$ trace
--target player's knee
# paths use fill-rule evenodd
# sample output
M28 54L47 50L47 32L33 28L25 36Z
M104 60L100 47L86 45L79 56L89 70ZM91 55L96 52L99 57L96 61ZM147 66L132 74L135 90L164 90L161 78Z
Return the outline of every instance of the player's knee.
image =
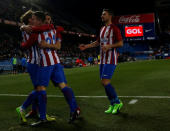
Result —
M37 86L36 91L41 91L46 90L46 87L44 86Z
M62 89L68 85L66 84L63 82L64 83L59 83L59 88Z
M110 80L106 79L102 79L101 82L103 86L105 86L109 84L110 82Z

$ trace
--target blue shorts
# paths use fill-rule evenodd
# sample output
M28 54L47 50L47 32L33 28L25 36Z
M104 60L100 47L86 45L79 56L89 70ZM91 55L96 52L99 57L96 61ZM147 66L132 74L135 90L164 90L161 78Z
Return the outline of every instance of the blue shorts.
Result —
M64 73L63 66L59 64L54 65L45 67L39 67L38 72L38 84L39 86L43 86L47 87L49 83L49 82L51 79L54 84L55 85L59 83L67 83Z
M35 87L36 87L38 83L37 84L38 80L37 82L38 74L37 73L39 66L37 64L33 64L27 63L27 70L29 74L32 81L32 83L35 89Z
M116 65L110 64L100 64L100 79L111 79L113 75L116 68Z

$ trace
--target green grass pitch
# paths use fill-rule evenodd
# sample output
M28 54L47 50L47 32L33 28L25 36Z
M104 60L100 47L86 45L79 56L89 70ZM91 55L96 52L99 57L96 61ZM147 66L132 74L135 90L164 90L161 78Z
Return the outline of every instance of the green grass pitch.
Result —
M22 94L27 95L33 88L28 74L8 75L0 75L0 131L56 131L54 130L61 131L86 131L84 130L93 131L162 131L170 131L170 98L127 98L124 96L170 96L170 60L152 60L150 61L141 61L129 63L120 63L117 67L111 82L115 87L117 92L124 104L124 105L120 113L116 115L104 114L104 110L108 108L109 102L106 98L85 98L77 97L77 101L82 110L81 116L75 123L71 125L67 123L69 116L69 108L65 101L64 97L48 97L47 111L49 115L55 115L58 121L34 128L27 125L20 125L17 114L15 110L16 107L22 104L26 97L24 96L3 96L3 94ZM103 87L101 85L99 77L99 66L92 66L94 67L77 68L69 69L65 69L65 72L68 83L72 88L76 96L105 96L105 92ZM50 83L47 89L47 94L52 95L63 96L60 90L56 86L56 88ZM139 100L134 104L128 104L133 99ZM35 121L30 119L29 122ZM26 110L29 111L30 109Z

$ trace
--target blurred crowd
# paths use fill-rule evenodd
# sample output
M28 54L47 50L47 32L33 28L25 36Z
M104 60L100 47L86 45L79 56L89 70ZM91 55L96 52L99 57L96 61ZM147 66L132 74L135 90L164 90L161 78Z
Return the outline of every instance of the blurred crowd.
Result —
M3 59L8 59L15 55L22 56L23 53L22 52L20 48L20 41L15 37L8 35L10 34L5 33L3 34L1 34L0 37L0 57L1 61Z
M90 65L97 62L94 62L97 57L98 59L99 49L94 48L86 50L82 52L79 50L78 45L81 44L87 44L95 40L95 38L88 37L69 34L62 34L63 37L61 50L57 51L58 54L62 59L63 64L67 57L71 58L75 57L83 61L87 61ZM20 48L20 44L22 40L21 33L19 30L19 26L12 29L8 26L4 27L3 23L0 26L0 60L9 59L13 58L15 56L20 59L22 59L24 55L25 56L26 56L24 51ZM5 19L14 21L19 22L19 19L22 14L27 10L31 8L34 10L38 10L42 8L44 6L31 5L29 1L29 0L24 1L18 0L13 1L9 0L3 0L5 1L0 1L0 6L1 10L0 15L0 19L6 20ZM157 41L152 42L148 44L151 45L153 53L151 55L158 56L167 55L170 51L170 25L159 37ZM53 14L52 16L54 24L58 24L64 26L64 28L73 31L73 24L74 26L75 24L77 28L81 25L80 23L78 27L74 22L67 21L66 19L61 19L62 15L57 14ZM131 55L130 54L132 53L127 50L128 51L123 51L119 56L120 61L127 61L130 57L130 60L135 60L133 55ZM65 15L64 15L62 16L69 17ZM150 52L149 53L146 55L150 55ZM142 50L142 55L144 54ZM141 44L145 44L144 42ZM150 51L150 49L149 50L146 51ZM52 14L52 9L51 12Z
M7 25L4 28L4 24L0 23L0 29L1 27L0 34L0 60L13 58L11 57L16 56L18 57L16 58L21 58L25 56L25 52L20 48L20 44L22 40L21 33L19 30L19 27L11 27ZM90 56L97 57L98 52L94 49L90 49L86 51L82 52L78 49L78 45L83 43L86 44L90 43L95 38L86 37L82 38L82 36L67 34L63 34L62 48L58 52L59 56L65 59L67 57L77 57L83 60L88 60L89 55ZM32 2L28 0L23 1L19 0L12 1L10 0L3 0L5 1L0 1L0 6L1 10L0 15L0 19L2 19L2 23L3 23L4 20L8 20L18 22L20 21L19 17L29 9L35 10L39 10L46 9L43 4L39 3L39 5L35 4L32 4ZM53 13L52 8L50 11L55 25L59 25L63 26L66 30L78 32L79 31L78 27L81 27L82 23L78 26L73 22L71 18L70 17L70 21L65 20L63 16L68 17L67 15L62 15L62 13ZM76 25L76 29L78 30L74 30L73 25Z
M88 61L88 58L91 57L97 58L98 52L99 51L94 48L95 49L90 49L82 52L78 47L82 42L86 42L84 43L87 44L91 42L91 38L87 37L88 38L81 38L78 36L67 35L63 34L63 39L62 43L61 50L58 50L57 52L60 58L61 56L62 60L64 60L68 57L73 59L75 57L84 61ZM1 33L0 38L0 60L8 60L14 57L15 55L17 58L17 59L21 59L24 57L26 57L26 52L20 47L20 43L21 43L22 39L21 37L17 37L12 35L8 33ZM18 35L17 33L18 36L22 34L18 32L17 31ZM19 61L21 60L17 60Z
M19 22L20 20L20 16L25 12L27 12L25 11L29 9L27 8L31 8L36 10L37 8L35 6L31 6L29 3L19 0L3 0L5 1L0 1L0 9L1 7L0 18L2 18L8 20Z

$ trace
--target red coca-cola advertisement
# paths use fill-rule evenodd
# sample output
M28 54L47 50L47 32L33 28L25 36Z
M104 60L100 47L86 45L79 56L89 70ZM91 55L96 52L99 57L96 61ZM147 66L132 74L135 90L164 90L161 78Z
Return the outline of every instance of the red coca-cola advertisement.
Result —
M133 24L148 23L154 23L155 17L154 19L154 14L152 13L148 13L150 14L141 14L131 15L119 16L115 16L114 19L114 23L117 24Z
M115 16L114 20L114 24L115 24L120 28L124 41L128 41L145 40L154 40L156 39L155 26L155 18L154 13L148 13L146 14L139 14L129 15L119 16Z

